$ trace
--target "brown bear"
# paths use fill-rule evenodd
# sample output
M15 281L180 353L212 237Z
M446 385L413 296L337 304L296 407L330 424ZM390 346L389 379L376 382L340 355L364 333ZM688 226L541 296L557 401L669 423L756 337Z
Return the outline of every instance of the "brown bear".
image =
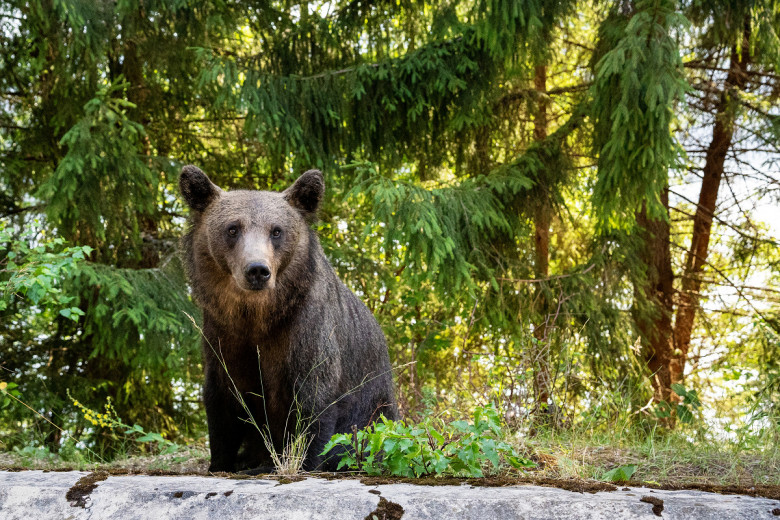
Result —
M385 336L370 311L338 278L326 257L311 224L315 221L326 185L319 170L309 170L284 192L222 190L195 166L184 166L179 181L182 196L191 209L190 229L183 239L183 257L195 301L203 311L204 399L208 424L212 471L234 471L245 468L266 468L270 463L269 453L249 414L260 429L269 433L278 454L294 434L304 430L310 440L303 467L307 470L335 470L338 457L320 455L333 434L350 432L354 424L361 429L382 415L395 420L398 415Z

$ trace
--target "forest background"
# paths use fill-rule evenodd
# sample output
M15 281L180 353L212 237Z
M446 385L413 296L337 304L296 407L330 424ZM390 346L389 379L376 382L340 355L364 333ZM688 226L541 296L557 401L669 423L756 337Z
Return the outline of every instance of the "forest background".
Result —
M201 390L198 312L191 302L176 248L188 214L176 189L181 165L198 164L220 187L283 190L306 168L321 168L328 192L317 228L324 248L341 279L369 306L387 335L402 414L413 420L432 413L466 413L477 405L495 402L508 426L521 436L553 431L683 432L690 442L725 442L760 451L777 444L780 436L780 105L780 2L736 0L513 1L509 0L265 1L120 0L115 2L41 0L0 2L0 450L86 450L110 460L122 435L85 419L79 404L99 411L109 397L118 417L186 445L206 439Z

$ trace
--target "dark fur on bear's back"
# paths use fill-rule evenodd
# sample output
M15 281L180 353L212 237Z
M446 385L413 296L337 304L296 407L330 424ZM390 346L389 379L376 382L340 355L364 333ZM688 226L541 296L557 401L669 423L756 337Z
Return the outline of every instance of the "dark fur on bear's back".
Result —
M390 364L382 331L366 306L337 278L309 224L314 221L325 188L321 173L315 170L304 173L286 192L221 191L197 167L185 166L180 177L180 189L191 210L191 228L183 240L183 256L195 299L203 311L204 400L207 414L211 454L210 471L230 471L270 464L268 453L256 428L245 421L246 414L233 391L239 391L259 427L269 430L278 453L300 423L312 437L303 468L334 470L338 461L319 456L332 434L350 432L353 424L362 429L380 416L397 419Z

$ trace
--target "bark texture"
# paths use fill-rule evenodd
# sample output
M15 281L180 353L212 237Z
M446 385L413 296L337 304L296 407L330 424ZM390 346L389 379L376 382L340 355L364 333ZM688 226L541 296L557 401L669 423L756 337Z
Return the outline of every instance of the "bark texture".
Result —
M683 273L673 336L675 350L670 361L671 379L672 383L683 381L685 365L690 348L692 332L699 303L702 280L701 275L706 264L709 248L713 219L715 213L719 188L724 172L724 164L734 136L737 98L746 85L749 60L749 48L748 44L750 28L748 19L745 23L744 36L741 55L736 46L732 48L729 70L724 89L720 96L717 107L711 142L707 150L699 199L694 217L692 238L686 259L685 269Z
M636 322L642 337L642 355L651 373L655 401L677 402L677 396L671 389L672 384L683 382L686 361L688 357L702 283L702 273L707 262L713 219L727 155L734 137L739 92L745 88L748 77L750 22L745 19L742 46L734 45L731 50L730 63L723 90L719 96L715 109L715 118L711 141L707 149L699 198L693 222L692 236L680 282L679 293L674 288L675 277L671 262L670 227L668 221L650 220L644 210L638 213L637 220L643 231L643 248L641 252L648 268L645 284L637 290L649 305L647 309L634 309ZM668 213L668 187L661 196Z
M650 304L650 309L634 309L635 319L643 339L642 348L642 355L651 373L655 400L671 402L671 375L670 362L673 354L672 331L672 318L674 311L674 275L671 262L670 241L670 229L668 221L648 219L645 208L637 214L637 220L643 231L643 245L642 256L647 263L646 283L641 288L643 300ZM662 202L668 209L668 188L662 193Z
M536 283L535 307L538 320L534 325L535 348L533 350L534 376L534 389L537 405L538 416L549 415L555 410L552 401L552 383L548 337L550 305L545 286L541 283ZM544 186L540 186L538 199L535 206L533 215L535 231L534 242L534 275L537 280L549 277L549 249L552 208L550 199ZM534 85L537 103L534 124L534 141L541 142L548 136L548 99L546 89L547 71L546 66L540 65L535 68Z

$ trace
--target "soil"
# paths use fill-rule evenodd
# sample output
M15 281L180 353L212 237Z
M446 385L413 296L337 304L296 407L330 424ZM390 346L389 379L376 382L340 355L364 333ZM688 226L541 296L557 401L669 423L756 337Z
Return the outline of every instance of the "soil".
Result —
M375 510L367 515L364 520L400 520L404 513L403 507L399 504L387 500L383 497L380 496L379 504Z
M406 483L418 485L456 485L467 484L473 486L498 487L527 484L558 488L581 493L585 492L589 493L618 491L618 487L610 483L591 480L577 479L559 479L528 476L522 477L497 477L475 478L440 477L421 478L417 479L394 477L368 477L335 475L330 473L310 475L322 478L356 478L366 485L374 485L400 483ZM780 500L780 486L765 485L745 486L668 482L652 483L636 481L619 483L623 486L641 487L665 490L695 490L728 495L743 495Z
M277 485L281 485L288 484L305 480L305 477L297 475L295 476L281 476L276 478L279 484Z
M641 502L652 504L653 506L652 510L655 515L661 517L664 509L664 501L660 498L649 496L642 496L640 499Z
M595 493L601 491L616 491L617 487L611 484L603 482L574 479L531 478L501 477L467 478L449 477L406 478L394 477L363 477L359 480L366 485L375 485L401 483L434 486L467 484L476 487L501 487L522 484L531 484L548 487L554 487L576 492L581 492Z
M755 497L762 497L776 500L780 500L780 486L764 485L746 486L724 485L716 485L696 483L652 483L631 481L627 484L638 487L641 486L655 489L672 490L694 490L717 493L727 495L745 495Z
M401 483L434 486L467 484L473 486L498 487L527 484L558 488L581 493L611 492L620 489L611 483L574 478L566 479L526 476L471 478L449 477L427 477L416 479L411 478L376 476L335 473L312 473L295 476L263 475L251 476L240 474L216 473L210 475L237 480L254 479L277 480L281 485L299 481L306 477L330 479L356 479L367 485L375 485ZM728 495L743 495L780 500L780 486L772 485L761 485L745 486L696 483L630 481L620 483L621 486L641 487L668 490L695 490ZM93 484L83 495L88 496L95 486L94 482L103 480L109 476L124 475L177 476L183 475L205 476L210 474L202 472L182 472L158 470L142 471L125 468L113 468L96 471L79 480L68 493L68 500L79 500L77 493ZM15 466L7 467L0 466L0 471L28 471L28 468Z
M66 494L66 499L71 502L71 506L85 508L87 499L91 493L97 486L99 482L105 480L109 477L109 473L105 471L96 471L85 476L80 479L70 488Z

